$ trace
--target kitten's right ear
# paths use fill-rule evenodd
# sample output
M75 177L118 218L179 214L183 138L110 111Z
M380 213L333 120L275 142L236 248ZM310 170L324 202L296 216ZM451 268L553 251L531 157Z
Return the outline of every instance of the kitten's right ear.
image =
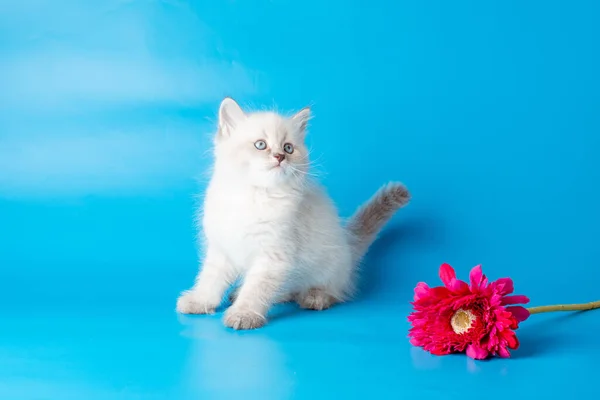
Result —
M242 121L247 117L236 101L231 98L227 97L221 102L219 110L219 134L223 136L229 136L235 127Z
M303 141L306 134L306 130L308 122L311 117L311 112L310 107L305 107L294 115L291 119L297 124L298 129Z

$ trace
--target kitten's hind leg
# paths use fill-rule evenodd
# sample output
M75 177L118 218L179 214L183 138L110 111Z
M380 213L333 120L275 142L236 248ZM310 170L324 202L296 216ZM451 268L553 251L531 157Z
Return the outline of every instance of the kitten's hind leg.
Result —
M337 302L336 298L328 293L325 289L321 288L312 288L296 296L296 301L301 307L305 309L321 311L330 308L333 304Z

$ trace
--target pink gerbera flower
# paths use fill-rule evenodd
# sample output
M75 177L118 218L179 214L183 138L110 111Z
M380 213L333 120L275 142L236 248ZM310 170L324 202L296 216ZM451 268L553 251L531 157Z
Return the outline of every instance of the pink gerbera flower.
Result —
M408 318L412 325L409 335L411 344L422 347L433 354L440 355L466 351L467 355L475 359L483 359L494 354L505 358L510 356L508 349L518 349L519 342L514 331L518 328L518 324L529 317L529 310L515 304L525 304L530 301L526 296L518 295L509 296L513 291L513 281L509 278L503 278L490 283L482 272L481 266L474 267L470 273L470 285L463 281L457 279L454 269L449 264L443 264L440 268L440 277L445 286L431 288L425 283L421 282L416 286L413 304L414 310Z

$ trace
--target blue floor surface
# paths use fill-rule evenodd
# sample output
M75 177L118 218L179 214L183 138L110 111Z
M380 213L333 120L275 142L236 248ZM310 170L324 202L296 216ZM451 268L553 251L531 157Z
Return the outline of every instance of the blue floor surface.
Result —
M249 399L402 398L407 397L460 399L469 393L485 393L485 398L502 399L508 391L513 398L549 398L568 394L580 398L595 398L598 392L594 382L599 349L597 339L598 315L541 317L523 326L519 333L523 347L514 353L514 358L478 362L460 355L436 357L410 346L405 339L407 325L402 318L408 311L406 305L397 302L365 301L317 314L298 311L292 306L277 307L272 323L262 330L241 333L224 330L219 315L208 317L175 317L169 308L145 309L139 306L132 310L129 305L101 311L82 307L67 311L47 309L43 303L32 313L2 313L2 344L0 348L0 392L3 399L215 399L242 398Z
M193 399L447 399L600 398L600 311L531 316L517 331L522 346L510 358L476 362L461 355L435 357L409 345L407 317L416 282L438 285L438 268L443 261L453 265L462 280L479 263L490 279L511 276L517 293L531 297L531 305L599 301L600 171L600 56L598 50L600 1L524 1L250 0L246 1L128 0L0 0L0 400ZM223 327L220 314L206 317L180 316L174 311L177 294L191 285L198 265L193 218L196 196L205 189L216 110L223 96L232 96L245 106L293 111L311 104L313 113L308 136L317 173L345 217L387 180L402 180L414 195L411 204L394 218L366 257L358 300L323 312L301 311L290 305L276 306L266 327L252 332L234 332Z

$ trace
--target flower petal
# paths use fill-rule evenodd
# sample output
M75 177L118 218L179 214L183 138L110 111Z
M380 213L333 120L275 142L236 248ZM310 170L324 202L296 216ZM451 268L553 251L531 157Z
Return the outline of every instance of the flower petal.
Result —
M498 354L503 358L509 358L510 356L510 354L508 350L504 346L500 346L500 347L498 350Z
M470 344L467 348L466 352L467 356L471 357L471 358L480 360L484 359L489 355L488 351L482 348L475 344Z
M456 274L454 270L449 264L445 263L443 264L442 264L440 268L439 273L440 278L446 287L450 286L451 280L456 278Z
M440 298L441 299L447 297L450 293L450 292L447 288L443 286L438 286L440 287L434 287L430 289L432 297Z
M502 335L503 337L506 341L508 347L512 349L516 349L519 347L519 343L518 339L513 331L507 330L509 331L504 331Z
M510 306L512 307L507 307L506 310L510 312L513 316L516 319L520 322L524 321L530 316L530 312L525 308L521 306Z
M486 289L488 286L488 280L486 276L484 275L483 274L482 282L480 286L480 289Z
M448 290L449 289L453 292L459 294L464 293L469 291L469 287L466 282L453 278L448 286Z
M509 340L509 347L512 349L518 349L520 345L520 343L518 339L515 334L514 339L511 343Z
M470 279L471 291L474 291L479 288L483 278L483 275L481 265L477 265L471 270L470 275Z
M496 282L499 294L505 295L513 293L514 289L514 286L513 282L511 278L501 278L496 281Z
M504 296L501 301L501 305L522 304L526 304L530 302L529 298L523 295L514 295L512 296Z
M419 282L415 288L414 291L414 301L418 301L424 298L426 298L430 296L430 290L429 286L425 283L423 282Z

